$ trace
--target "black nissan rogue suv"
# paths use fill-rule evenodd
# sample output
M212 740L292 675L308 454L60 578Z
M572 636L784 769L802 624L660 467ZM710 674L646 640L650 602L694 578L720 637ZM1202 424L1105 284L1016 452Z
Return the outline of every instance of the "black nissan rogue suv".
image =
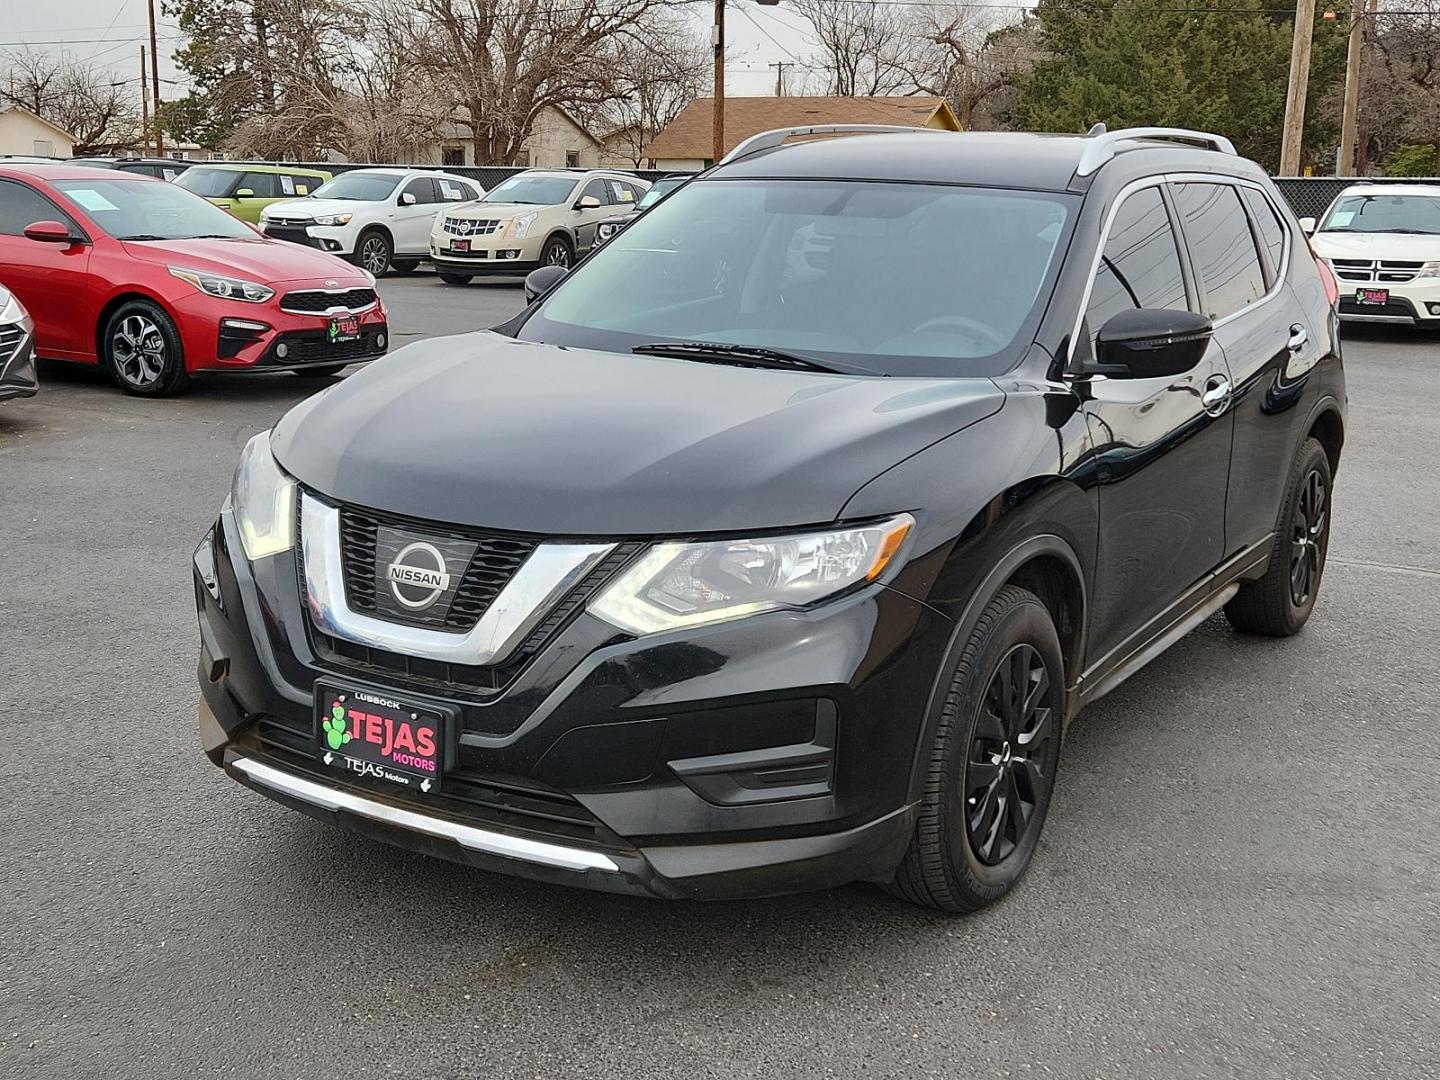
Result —
M1221 608L1240 632L1288 636L1306 624L1321 582L1346 411L1333 285L1270 180L1219 136L1158 128L1050 137L842 127L764 133L744 143L569 272L537 270L539 299L494 331L417 342L302 403L245 447L230 496L193 557L201 637L199 729L206 754L235 779L301 812L420 851L543 880L666 897L749 897L873 880L918 903L961 912L997 899L1024 873L1049 808L1067 721Z

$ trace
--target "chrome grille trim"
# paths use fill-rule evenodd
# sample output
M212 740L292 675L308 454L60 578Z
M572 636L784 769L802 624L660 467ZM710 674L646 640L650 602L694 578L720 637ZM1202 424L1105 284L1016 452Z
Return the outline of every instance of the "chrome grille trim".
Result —
M317 629L332 636L379 649L447 663L478 666L499 664L515 651L547 614L617 546L613 543L594 544L542 543L529 555L469 631L459 633L396 623L352 610L347 603L341 553L340 510L305 491L301 496L301 540L307 608Z
M1413 280L1424 265L1422 261L1402 260L1386 260L1336 258L1329 260L1337 278L1348 282L1369 283L1404 283Z
M454 217L445 217L443 225L443 231L451 235L463 237L492 235L498 232L504 223L498 219L474 219Z

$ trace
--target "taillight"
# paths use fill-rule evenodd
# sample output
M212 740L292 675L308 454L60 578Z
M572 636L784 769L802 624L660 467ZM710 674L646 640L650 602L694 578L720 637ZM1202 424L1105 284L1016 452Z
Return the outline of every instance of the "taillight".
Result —
M1333 307L1337 304L1339 297L1339 289L1337 280L1328 264L1322 259L1316 256L1316 265L1323 283L1329 304Z

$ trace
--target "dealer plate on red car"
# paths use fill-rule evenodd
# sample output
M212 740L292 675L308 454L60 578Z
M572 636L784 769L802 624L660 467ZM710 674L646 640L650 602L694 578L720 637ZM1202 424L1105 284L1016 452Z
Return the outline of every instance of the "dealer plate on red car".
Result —
M455 722L454 710L409 702L386 691L322 682L315 683L316 734L323 763L351 774L386 781L427 795L438 790L441 782L446 724Z
M1389 302L1389 290L1376 288L1357 288L1355 297L1357 304L1383 306Z
M339 343L357 340L361 335L359 317L352 315L332 317L329 322L329 340L333 343Z

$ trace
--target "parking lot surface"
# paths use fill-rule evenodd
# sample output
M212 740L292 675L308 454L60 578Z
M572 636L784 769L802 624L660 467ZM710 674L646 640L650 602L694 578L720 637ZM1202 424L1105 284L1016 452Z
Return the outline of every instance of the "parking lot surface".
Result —
M412 855L333 830L240 788L209 764L198 749L190 551L222 501L241 445L315 387L291 376L198 380L190 396L154 402L126 397L91 373L46 366L41 396L0 408L0 1077L28 1078L302 1078L815 1077L1422 1077L1440 1075L1440 923L1437 723L1440 710L1440 340L1377 331L1349 335L1350 434L1338 478L1330 563L1315 618L1296 640L1242 638L1215 618L1083 715L1070 732L1051 816L1030 876L1000 905L968 919L918 911L863 885L813 896L708 905L626 899L522 882ZM488 326L520 308L513 284L448 288L426 274L384 282L395 344Z

